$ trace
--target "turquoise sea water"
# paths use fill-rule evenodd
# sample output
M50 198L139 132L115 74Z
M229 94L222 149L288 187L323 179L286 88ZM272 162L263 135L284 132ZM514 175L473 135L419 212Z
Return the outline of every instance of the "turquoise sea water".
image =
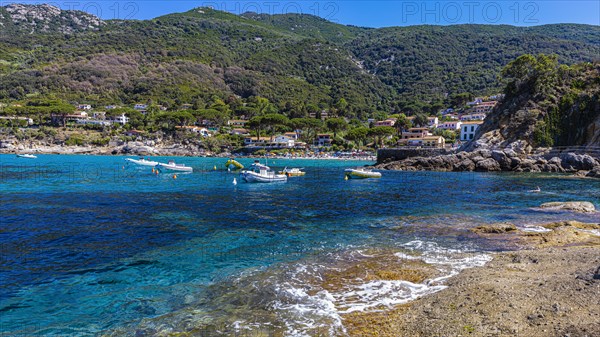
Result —
M486 261L485 252L505 248L469 235L467 229L490 222L507 221L535 231L538 224L559 219L600 220L598 216L535 209L543 202L577 200L590 201L600 208L600 181L555 175L412 172L384 172L381 179L344 181L342 169L371 163L329 160L270 160L268 164L274 168L303 167L308 175L289 179L288 183L250 184L242 182L237 174L224 169L224 158L179 158L175 161L194 167L193 174L153 174L150 167L127 165L123 157L39 155L37 159L21 159L11 155L0 155L0 335L39 335L84 336L102 335L152 335L167 331L187 331L192 326L212 326L217 335L268 328L284 330L286 335L314 335L315 328L328 328L327 334L344 334L339 315L358 310L370 310L376 304L393 305L439 288L408 284L363 284L344 293L331 293L307 284L341 262L357 259L371 249L388 249L436 260L450 273ZM252 159L240 159L241 164L249 165ZM527 192L540 186L542 193Z

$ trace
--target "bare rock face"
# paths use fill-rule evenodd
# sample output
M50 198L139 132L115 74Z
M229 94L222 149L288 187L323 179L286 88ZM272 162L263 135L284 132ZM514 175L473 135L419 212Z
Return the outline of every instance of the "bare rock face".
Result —
M476 167L476 171L485 171L483 172L490 171L499 171L501 170L500 166L498 162L491 158L489 158L477 162Z
M587 213L594 213L596 210L594 205L590 202L573 201L571 202L553 202L545 203L540 206L542 208L550 209L567 210L576 212Z
M585 155L581 155L573 153L568 153L561 155L562 164L568 168L574 170L592 170L596 166L600 164L592 157L586 154Z
M47 4L35 5L11 4L4 7L5 12L9 18L3 17L0 12L0 22L4 20L18 29L22 29L29 33L33 33L38 32L42 33L55 32L66 34L70 34L78 31L95 30L104 25L104 21L95 16L85 12L68 10L64 11L57 7Z

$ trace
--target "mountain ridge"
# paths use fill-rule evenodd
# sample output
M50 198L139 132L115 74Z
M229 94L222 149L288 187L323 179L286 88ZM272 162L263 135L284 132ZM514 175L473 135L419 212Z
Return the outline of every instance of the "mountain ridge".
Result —
M340 25L309 14L270 15L251 13L237 15L206 8L196 8L187 12L169 14L149 20L106 20L90 27L83 18L90 14L62 10L57 17L82 15L82 27L66 19L41 32L20 29L0 32L0 99L23 99L29 96L56 96L70 101L102 104L144 102L150 100L170 107L188 103L203 105L215 95L225 98L232 96L244 99L253 96L267 97L281 109L286 105L316 105L326 109L343 97L350 104L345 116L363 118L379 111L395 112L433 109L426 105L445 104L447 97L463 92L486 94L498 92L501 87L497 75L502 67L523 53L557 52L561 63L570 64L583 61L592 61L600 55L600 28L587 25L549 25L528 27L477 25L391 27L379 29ZM0 20L6 26L7 15L3 15ZM6 7L0 7L0 13L6 13ZM42 19L37 27L44 28Z

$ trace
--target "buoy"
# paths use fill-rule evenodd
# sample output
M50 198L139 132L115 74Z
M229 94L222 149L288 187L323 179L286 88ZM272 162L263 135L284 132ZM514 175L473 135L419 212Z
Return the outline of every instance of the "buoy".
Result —
M173 179L177 179L177 175L175 173L173 176Z
M237 185L237 181L235 177L233 180L233 185Z
M227 171L228 169L228 173L229 172L232 170L228 167Z
M152 173L155 173L155 169L153 167L152 169Z
M125 166L122 166L123 171L125 168Z
M348 176L346 174L344 180L348 180Z
M217 170L216 165L212 168L215 170Z

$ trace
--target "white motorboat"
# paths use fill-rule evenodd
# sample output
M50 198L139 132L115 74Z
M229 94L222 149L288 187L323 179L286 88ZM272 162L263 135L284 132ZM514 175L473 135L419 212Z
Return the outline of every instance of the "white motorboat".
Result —
M345 176L349 179L356 179L377 178L381 178L381 175L382 176L380 172L375 172L370 169L364 168L357 168L355 169L345 169Z
M22 158L35 159L38 157L32 154L18 154L16 155L18 158Z
M279 182L283 182L287 181L287 176L284 174L276 174L276 172L269 167L256 162L250 166L248 170L241 171L240 175L245 182L252 183L264 183Z
M125 159L126 161L137 165L148 166L156 166L161 163L155 161L151 161L142 157L138 158L140 159L127 158Z
M177 164L173 161L172 160L167 163L168 164L162 163L160 163L156 166L160 169L161 169L184 172L193 172L193 168L191 167L185 166L185 164Z
M287 167L283 169L285 170L280 171L279 174L283 174L288 176L289 177L295 177L304 176L306 173L300 168L287 168Z

